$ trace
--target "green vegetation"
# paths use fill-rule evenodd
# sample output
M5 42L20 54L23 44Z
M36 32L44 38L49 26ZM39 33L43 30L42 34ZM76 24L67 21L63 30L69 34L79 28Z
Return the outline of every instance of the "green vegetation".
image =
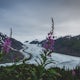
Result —
M71 70L64 71L66 70L64 69L56 68L52 68L45 70L47 69L44 69L44 73L45 74L41 75L43 72L41 72L42 70L43 69L39 66L31 65L23 63L24 64L19 65L15 65L8 67L0 67L0 80L80 80L80 67L77 67L75 70L75 75L73 75ZM54 74L57 72L58 72L58 74Z

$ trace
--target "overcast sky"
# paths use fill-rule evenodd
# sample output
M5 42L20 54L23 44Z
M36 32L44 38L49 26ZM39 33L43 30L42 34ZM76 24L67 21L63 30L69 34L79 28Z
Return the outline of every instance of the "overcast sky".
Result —
M57 36L74 35L79 35L80 33L80 0L0 0L0 32L7 34L9 36L11 26L13 30L13 38L17 39L18 40L23 42L27 40L32 40L37 39L41 40L46 38L47 34L50 30L51 26L51 17L53 17L55 25L54 24L55 28L54 35Z

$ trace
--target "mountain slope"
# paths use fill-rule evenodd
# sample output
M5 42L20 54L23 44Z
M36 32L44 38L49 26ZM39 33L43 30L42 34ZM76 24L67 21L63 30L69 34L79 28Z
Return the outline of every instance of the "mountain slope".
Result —
M55 46L54 44L55 52L71 55L74 56L79 56L80 58L80 35L78 36L73 36L75 37L67 36L59 38L56 40L55 41Z
M61 53L61 54L65 54L69 55L76 56L80 57L80 35L76 36L73 37L69 36L61 37L55 40L54 48L54 52ZM39 44L44 45L42 44L46 41L44 40L38 43Z

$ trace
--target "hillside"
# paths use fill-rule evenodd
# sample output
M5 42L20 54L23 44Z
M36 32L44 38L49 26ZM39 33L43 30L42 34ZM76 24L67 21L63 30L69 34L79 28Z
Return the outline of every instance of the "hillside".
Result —
M61 53L61 54L65 54L69 55L76 56L80 57L80 35L76 36L73 37L69 36L61 37L55 40L54 48L54 52ZM43 44L45 40L44 40L40 42L35 40L29 43L32 44L42 44L43 46Z
M55 39L55 44L54 46L55 50L54 48L55 52L56 52L64 54L73 55L71 56L76 56L80 57L80 35L76 36L73 37L69 36L61 37L56 40Z

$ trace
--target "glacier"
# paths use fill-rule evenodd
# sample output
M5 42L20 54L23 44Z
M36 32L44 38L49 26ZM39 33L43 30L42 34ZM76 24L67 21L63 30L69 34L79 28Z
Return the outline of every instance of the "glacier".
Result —
M75 57L76 56L64 55L64 54L56 53L54 52L51 54L51 57L48 57L48 59L52 59L55 62L55 64L53 63L50 64L45 67L47 70L48 68L52 68L53 67L65 68L67 70L68 68L69 70L75 69L76 66L80 66L80 57ZM45 54L43 53L42 49L44 49L41 46L37 44L29 44L29 43L24 43L23 49L20 50L20 52L22 52L23 55L24 55L24 58L28 58L29 57L29 54L28 53L30 53L32 55L32 58L30 60L26 61L27 64L34 64L37 65L37 63L35 61L36 58L38 62L40 63L40 60L38 59L38 56L40 58L40 54ZM5 64L0 64L0 66L10 66L16 63L5 63ZM16 62L17 65L22 64L22 61L19 62ZM24 51L26 51L24 52ZM25 52L26 52L26 53Z

